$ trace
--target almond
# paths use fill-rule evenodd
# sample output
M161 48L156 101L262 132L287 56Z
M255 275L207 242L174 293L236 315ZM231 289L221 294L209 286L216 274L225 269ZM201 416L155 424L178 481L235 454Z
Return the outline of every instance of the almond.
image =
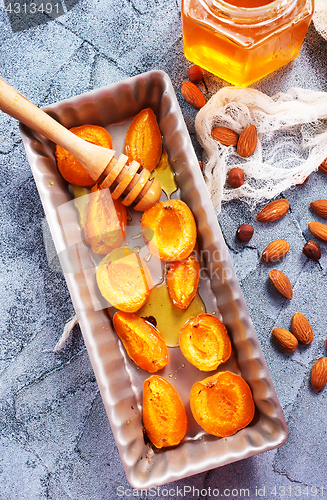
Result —
M272 241L264 250L262 254L262 261L269 263L279 260L285 256L288 252L290 248L290 246L287 241L283 239L279 239L279 240Z
M244 181L244 173L243 169L235 167L231 169L228 175L228 181L231 186L235 188L237 188L243 185Z
M319 167L319 170L326 174L327 174L327 157L321 164Z
M257 133L255 125L250 125L245 127L240 136L237 145L237 151L239 155L245 158L251 156L254 152L256 148L257 144Z
M319 391L324 388L327 382L327 357L321 357L317 360L316 360L311 370L311 384L313 388L315 391Z
M205 104L205 99L203 95L199 89L196 85L189 81L183 81L181 85L181 93L185 100L195 108L198 109L202 108Z
M286 276L285 274L278 270L271 270L269 273L269 278L272 284L278 292L282 294L287 299L291 300L293 296L293 291L292 286L289 280Z
M272 336L275 342L279 348L285 352L289 353L293 353L298 346L298 342L296 338L292 333L285 329L281 328L274 328L272 332Z
M241 224L238 228L236 234L238 239L242 242L248 242L252 238L254 231L254 229L252 225L246 224Z
M319 244L312 240L310 240L304 245L303 249L303 253L309 258L313 260L319 260L321 257L321 250Z
M214 128L213 128L211 132L211 135L213 139L219 142L223 145L228 146L236 146L239 137L238 134L231 129L230 129L226 127L218 126Z
M322 223L313 221L308 224L309 229L312 234L318 239L322 241L327 242L327 225L326 225Z
M291 326L291 330L293 334L301 344L307 345L312 343L314 337L312 328L309 322L305 316L301 312L296 312L293 316Z
M282 198L271 202L261 209L261 210L257 215L256 220L260 222L270 222L275 221L283 217L287 212L289 208L289 204L287 200Z
M187 72L187 76L192 83L200 83L203 79L204 73L202 68L196 65L194 65L190 67Z
M318 200L310 203L310 206L315 213L324 218L327 218L327 200Z
M308 181L309 180L309 176L307 176L303 181L296 184L296 186L300 186L305 185Z

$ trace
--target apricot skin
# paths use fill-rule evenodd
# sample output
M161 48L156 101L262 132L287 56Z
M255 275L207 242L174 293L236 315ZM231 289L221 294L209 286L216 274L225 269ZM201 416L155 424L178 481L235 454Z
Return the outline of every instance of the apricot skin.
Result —
M192 252L195 246L197 233L195 220L193 215L186 203L180 200L169 200L160 202L144 212L141 222L142 230L144 239L148 242L149 249L152 254L158 256L160 259L170 261L178 261L186 259Z
M62 176L67 182L80 186L93 186L95 182L76 158L63 148L57 144L55 154L56 156L58 169ZM103 127L87 124L77 127L70 128L70 131L81 138L96 145L111 149L112 149L112 140L110 134Z
M200 266L195 256L189 256L186 260L174 262L170 265L167 277L168 292L171 299L175 306L181 309L185 309L189 306L195 295L198 287L200 272Z
M241 429L249 425L254 416L255 407L250 387L242 377L231 372L227 371L218 373L194 384L191 390L190 397L190 404L192 413L197 423L207 432L216 436L223 437L231 436Z
M136 253L124 247L114 250L101 261L97 269L96 276L98 287L103 297L113 306L120 310L127 312L135 312L143 306L150 294L152 287L152 280L150 272L145 263Z
M93 251L98 254L106 255L116 248L120 246L125 236L125 229L127 222L127 216L126 209L120 199L114 200L112 198L109 189L102 190L98 190L96 185L91 192L87 215L85 231L85 237L87 241L91 246Z
M150 441L158 448L173 446L178 445L185 435L187 428L187 416L182 402L175 388L165 379L157 375L154 375L144 381L143 390L143 424Z
M113 324L116 331L123 344L128 355L139 367L153 374L168 364L168 348L157 330L150 324L142 318L132 313L118 311L113 318Z
M231 342L225 327L215 316L208 314L201 314L187 321L180 331L179 338L181 351L188 361L200 370L205 371L215 370L221 364L227 361L231 354Z

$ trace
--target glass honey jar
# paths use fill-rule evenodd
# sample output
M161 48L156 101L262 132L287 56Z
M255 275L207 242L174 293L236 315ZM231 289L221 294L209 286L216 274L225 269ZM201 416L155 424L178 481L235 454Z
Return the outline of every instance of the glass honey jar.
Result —
M314 0L182 0L182 11L184 52L187 59L234 85L247 86L289 62L297 57L307 31L314 9Z

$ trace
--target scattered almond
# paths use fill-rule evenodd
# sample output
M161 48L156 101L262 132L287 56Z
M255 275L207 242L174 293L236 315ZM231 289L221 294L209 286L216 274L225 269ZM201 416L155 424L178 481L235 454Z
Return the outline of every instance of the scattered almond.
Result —
M296 184L296 186L300 186L305 185L308 181L309 180L309 176L307 176L303 181Z
M318 239L322 241L327 242L327 225L326 225L322 223L313 221L308 224L309 229L312 234Z
M287 212L289 208L289 204L287 200L282 198L271 202L261 209L261 210L257 215L256 220L260 222L270 222L275 221L283 217Z
M327 218L327 200L318 200L310 203L310 206L315 213L324 218Z
M197 84L195 83L200 83L203 79L204 73L202 68L196 65L194 65L190 67L187 72L187 76L192 83Z
M283 296L289 300L291 300L293 296L293 291L292 286L289 280L286 276L285 274L278 270L271 270L268 275L270 280L272 284L278 292L282 294Z
M327 174L327 157L321 164L319 167L319 170L326 174Z
M308 345L312 343L314 337L312 328L309 322L305 316L301 312L296 312L293 316L291 326L291 330L293 334L297 339L300 344Z
M321 357L317 360L316 360L311 370L311 384L314 390L318 391L322 390L325 386L327 382L327 357Z
M218 126L214 128L213 128L211 132L211 135L213 139L219 142L223 145L228 146L236 146L239 137L238 134L231 129L230 129L226 127Z
M205 99L203 95L197 86L193 83L189 81L183 81L181 85L181 91L182 95L187 102L195 108L198 109L202 108L205 104Z
M250 125L245 127L242 132L239 138L237 145L237 151L239 155L245 158L251 156L254 152L256 148L257 144L257 133L255 125Z
M228 175L228 181L231 186L235 188L237 188L243 185L244 181L244 173L243 169L234 167L236 168L231 169Z
M285 256L288 252L290 248L290 246L287 241L283 239L279 239L279 240L272 241L264 250L262 254L262 261L269 263L279 260Z
M319 244L312 240L310 240L304 245L303 249L303 253L309 258L313 260L319 260L321 257L321 250Z
M281 328L274 328L272 332L272 336L275 342L279 348L285 352L289 353L293 353L296 349L298 346L298 341L294 335L292 333L285 329Z
M242 242L248 242L252 238L254 231L254 229L252 225L247 224L243 224L239 226L236 233L238 239Z

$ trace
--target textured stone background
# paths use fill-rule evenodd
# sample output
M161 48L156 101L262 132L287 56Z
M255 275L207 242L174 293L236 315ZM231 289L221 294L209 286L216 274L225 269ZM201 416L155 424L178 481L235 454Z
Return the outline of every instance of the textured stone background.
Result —
M55 354L51 351L62 333L63 325L74 313L63 275L48 268L42 233L43 211L21 140L17 122L1 113L0 164L1 171L0 226L0 336L0 500L99 500L118 498L117 487L129 488L79 329L75 327L72 337L62 352ZM263 230L255 221L255 216L244 204L236 202L225 205L219 219L232 258L291 433L287 443L279 449L171 484L171 488L190 486L204 491L188 493L187 498L209 497L208 489L248 488L253 499L257 488L265 488L265 498L276 498L272 491L275 485L277 496L285 494L286 498L307 497L305 487L318 486L325 497L327 489L327 434L326 417L327 389L316 395L309 386L309 374L314 359L326 354L325 343L327 332L327 246L322 244L323 255L319 263L310 262L300 253L308 235L307 222L316 218L308 208L310 201L326 197L327 177L320 173L313 173L307 184L283 194L290 202L291 210L282 221ZM78 2L65 0L68 13L44 24L13 32L0 0L0 16L1 76L36 104L42 106L151 69L164 69L171 78L199 158L201 154L194 132L195 111L181 99L179 88L190 64L184 59L179 2L174 0L84 0ZM271 95L295 85L327 92L327 43L311 25L299 59L253 86ZM294 287L294 299L288 304L267 285L265 268L260 263L260 255L267 243L278 236L287 238L293 251L277 267L286 269ZM299 309L307 316L314 327L315 339L311 347L299 349L292 357L279 352L271 342L270 331L275 326L289 327L292 314ZM256 230L251 243L241 246L234 241L235 231L240 222L252 222ZM226 83L206 73L207 98Z

